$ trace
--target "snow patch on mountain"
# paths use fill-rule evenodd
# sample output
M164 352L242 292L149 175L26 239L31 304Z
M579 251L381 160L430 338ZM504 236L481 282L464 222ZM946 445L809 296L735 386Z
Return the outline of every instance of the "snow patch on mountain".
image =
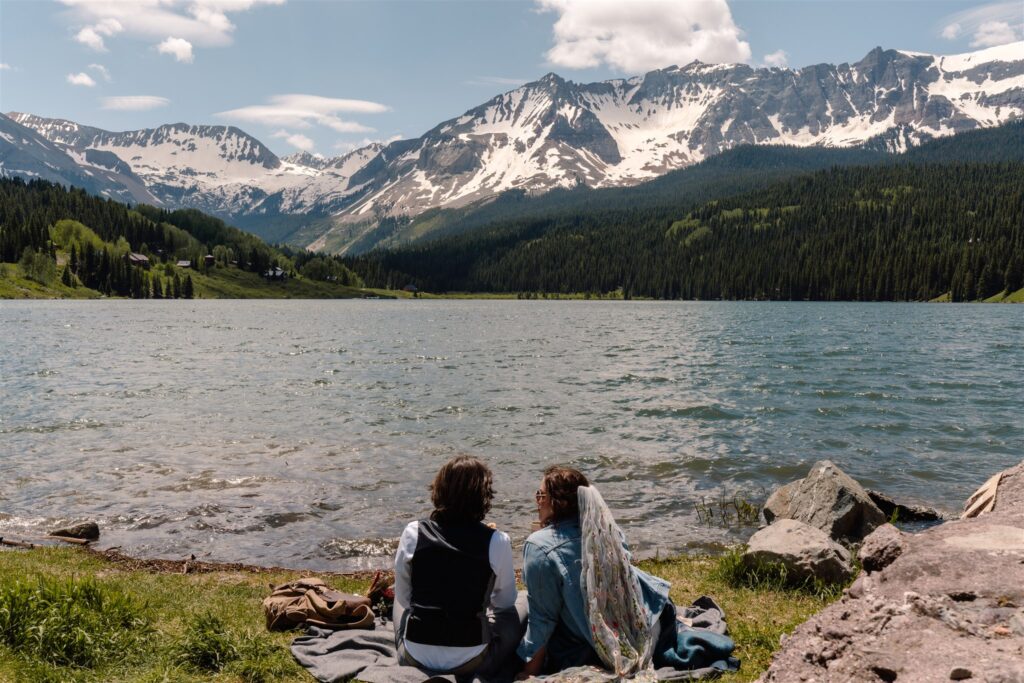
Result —
M312 246L344 249L361 240L385 216L414 215L433 207L455 207L487 199L512 188L534 193L581 184L596 187L636 184L744 144L851 147L868 143L899 152L932 138L1024 118L1024 41L959 55L943 56L876 48L855 64L819 64L798 69L694 62L623 79L581 85L551 74L500 95L431 129L420 138L367 146L340 157L327 158L303 152L279 158L253 137L234 127L176 124L116 134L64 120L12 113L14 119L69 154L85 170L134 181L166 206L191 206L231 218L253 215L309 214L311 222L329 214L336 227L335 235L315 241ZM26 137L23 146L39 145Z

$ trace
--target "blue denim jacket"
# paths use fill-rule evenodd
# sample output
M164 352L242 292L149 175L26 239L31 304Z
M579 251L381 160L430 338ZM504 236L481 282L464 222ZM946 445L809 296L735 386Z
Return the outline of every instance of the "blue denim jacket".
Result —
M600 664L596 657L581 582L582 543L579 522L574 519L561 521L531 534L524 545L523 579L528 591L529 615L527 631L517 650L518 657L529 662L539 648L547 644L547 670L557 670L585 664ZM634 568L640 582L650 625L654 625L669 600L669 582Z

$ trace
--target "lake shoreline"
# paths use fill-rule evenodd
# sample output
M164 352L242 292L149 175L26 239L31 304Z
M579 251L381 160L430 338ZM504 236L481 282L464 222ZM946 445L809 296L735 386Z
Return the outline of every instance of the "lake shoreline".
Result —
M224 675L259 670L264 675L243 680L307 682L310 675L295 662L288 649L297 632L266 632L260 601L270 593L269 583L276 585L305 576L318 576L335 589L365 595L374 573L342 574L260 567L253 565L197 562L186 568L182 562L131 559L78 547L40 547L30 550L0 551L0 594L28 578L52 586L86 585L89 591L129 601L145 625L130 654L98 661L87 668L56 666L30 654L16 652L0 643L0 680L79 680L83 673L91 680L116 680L133 683L155 680L221 681ZM766 670L782 636L838 598L838 592L821 595L775 587L733 586L721 574L715 557L682 557L638 562L638 566L671 582L671 595L677 604L688 604L701 595L711 595L724 609L743 669L726 675L720 679L726 683L750 682ZM193 639L197 621L215 625L236 655L220 668L202 670L181 661L181 652Z
M778 299L659 299L644 297L625 297L621 290L603 293L587 292L431 292L348 287L302 279L283 283L263 282L256 275L240 281L243 276L237 269L210 270L210 276L195 271L197 288L194 299L253 300L293 299L298 300L367 299L480 300L595 301L620 301L771 302L793 303L798 301ZM0 263L0 300L74 300L78 299L133 300L129 297L108 296L83 286L71 287L56 281L49 284L41 284L18 274L12 276L19 268L18 264ZM884 301L856 300L847 301L801 300L810 303L952 303L949 292L929 300L904 301L900 300ZM1003 292L983 300L974 300L961 303L1024 303L1024 288L1015 292Z

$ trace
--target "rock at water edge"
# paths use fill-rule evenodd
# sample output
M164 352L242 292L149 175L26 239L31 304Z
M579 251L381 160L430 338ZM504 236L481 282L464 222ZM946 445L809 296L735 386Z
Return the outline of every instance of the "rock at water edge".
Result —
M862 486L830 461L824 460L815 464L805 478L781 487L766 502L763 513L769 524L780 518L794 519L806 523L823 531L832 539L847 542L854 542L862 539L887 520L884 514L875 504Z
M751 569L767 564L776 564L784 566L788 576L798 582L815 578L831 583L846 581L852 576L851 557L849 551L831 539L821 530L799 521L791 519L780 519L775 523L755 533L748 542L748 548L743 557L744 565Z
M99 539L100 535L98 523L91 521L52 531L49 535L54 536L72 538L90 541L95 541Z

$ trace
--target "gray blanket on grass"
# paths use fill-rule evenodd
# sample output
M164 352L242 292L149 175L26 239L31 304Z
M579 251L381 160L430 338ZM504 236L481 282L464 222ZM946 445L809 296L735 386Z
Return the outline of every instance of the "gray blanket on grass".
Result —
M366 683L417 683L446 681L456 683L454 675L437 675L398 663L392 623L378 620L373 630L341 630L335 631L309 626L306 635L296 638L291 645L292 656L321 683L342 683L356 678ZM683 618L680 635L685 631L690 634L690 647L695 647L706 639L702 637L705 633L713 644L713 636L728 634L723 612L711 598L701 597L691 606L679 609L678 615ZM739 662L723 659L695 669L685 670L662 668L656 671L658 681L681 681L718 677L723 671L735 670ZM503 681L461 677L457 683L505 683ZM557 676L547 676L545 680L557 680Z
M311 626L307 627L307 635L296 638L291 645L292 654L300 664L308 670L312 676L323 683L341 683L355 678L366 683L422 683L426 681L457 681L454 675L432 675L415 667L398 664L393 625L390 621L385 623L378 619L373 630L330 630ZM477 678L462 677L459 683L471 680L475 683L490 683Z

